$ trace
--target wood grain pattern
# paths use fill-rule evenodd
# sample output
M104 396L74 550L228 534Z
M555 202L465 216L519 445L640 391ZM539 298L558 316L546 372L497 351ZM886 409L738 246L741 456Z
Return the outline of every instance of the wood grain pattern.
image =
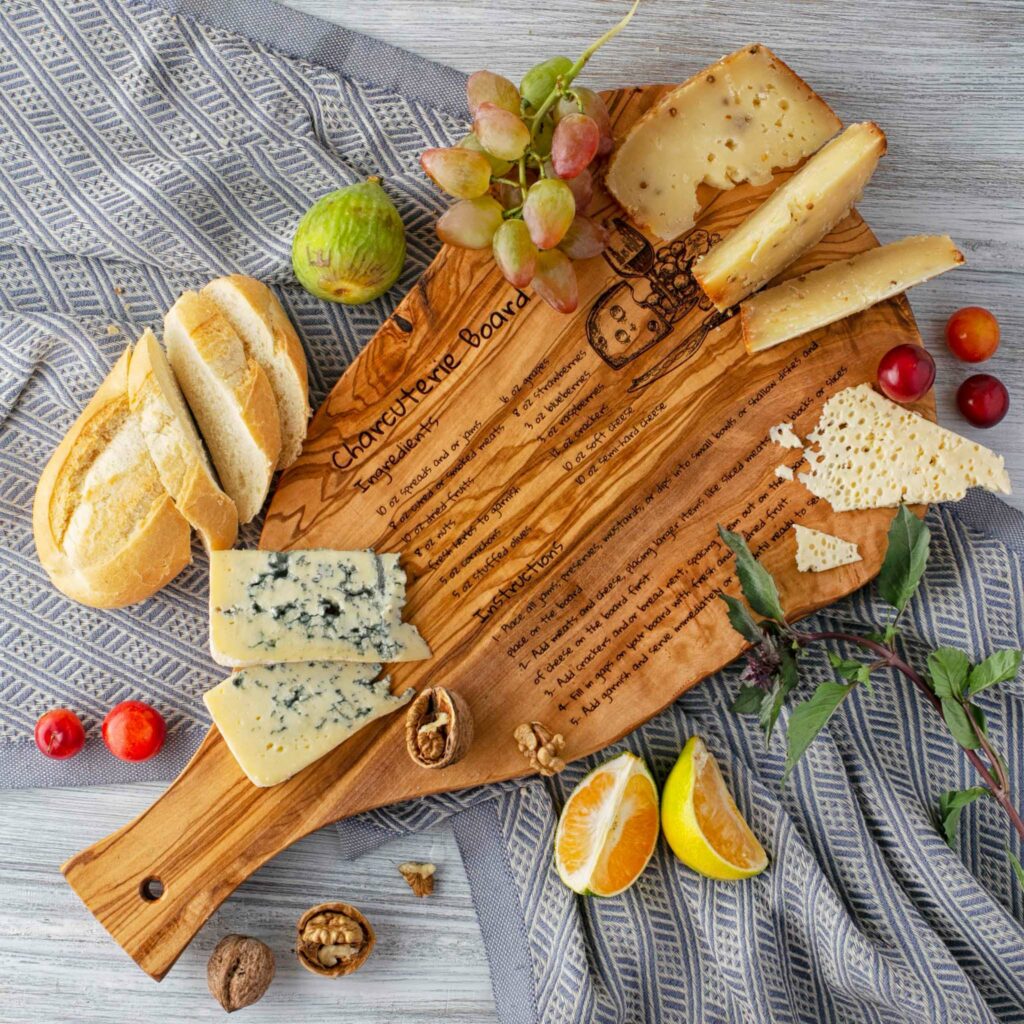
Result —
M795 572L791 521L833 528L828 507L773 473L789 453L766 441L769 425L791 419L806 434L828 393L873 377L878 358L891 344L919 339L906 301L889 302L794 343L751 358L741 344L738 323L715 312L688 273L692 260L759 203L772 185L712 194L695 230L668 245L643 238L604 196L595 206L613 234L608 254L581 266L581 310L567 318L506 285L484 254L445 250L335 388L314 419L304 454L282 479L264 527L263 547L369 547L403 552L410 581L407 611L436 652L429 662L394 666L396 687L442 681L470 700L478 736L467 759L439 773L414 768L405 761L401 716L373 724L311 768L272 790L259 790L247 782L215 730L166 794L134 822L68 861L67 880L111 934L150 975L162 978L214 908L250 873L292 842L330 821L394 801L520 775L526 766L510 738L517 723L537 717L567 736L567 757L577 758L613 742L735 656L741 647L714 592L736 586L715 523L742 529L780 581L788 611L800 616L859 587L879 566L889 511L846 514L836 532L860 544L863 562L810 577ZM877 244L856 212L788 273L794 274ZM622 131L654 101L657 88L617 93L612 111ZM166 890L158 900L144 900L141 884L158 877Z

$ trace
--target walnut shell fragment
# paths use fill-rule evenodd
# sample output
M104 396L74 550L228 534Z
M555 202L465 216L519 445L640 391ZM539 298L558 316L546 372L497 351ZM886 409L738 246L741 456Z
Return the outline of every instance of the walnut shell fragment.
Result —
M443 687L430 687L421 691L407 709L405 722L407 750L413 761L422 767L436 769L446 767L459 761L469 750L473 737L473 720L468 704L460 695Z
M424 897L433 894L435 880L436 866L432 863L404 862L398 866L398 870L417 897Z
M375 934L367 919L358 909L343 903L322 903L307 910L298 921L297 928L298 939L296 949L300 963L308 970L321 976L338 977L352 973L362 966L371 953L375 943Z
M513 736L521 753L528 759L531 769L545 776L552 776L563 771L567 764L559 755L565 744L564 737L560 734L553 734L543 723L535 722L520 724L514 731Z
M220 940L211 954L207 968L208 987L213 996L228 1013L250 1006L259 1000L267 991L275 972L275 959L272 950L260 940L236 934L229 934Z

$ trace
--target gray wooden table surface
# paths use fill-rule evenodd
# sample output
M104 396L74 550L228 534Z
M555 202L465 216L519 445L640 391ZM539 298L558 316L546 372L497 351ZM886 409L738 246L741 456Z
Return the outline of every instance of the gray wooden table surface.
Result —
M269 864L227 901L161 986L149 981L113 944L58 878L57 867L69 854L122 824L154 799L160 787L144 786L0 793L0 1024L59 1021L158 1024L220 1019L223 1013L205 992L205 960L219 936L235 930L265 938L278 953L278 978L265 1000L245 1013L246 1021L475 1022L496 1021L482 945L458 851L448 828L395 843L354 863L340 862L331 830L311 836ZM759 40L771 46L831 102L845 121L873 118L887 131L891 146L860 208L883 241L918 232L949 232L966 252L969 266L913 291L912 303L924 337L940 366L937 393L941 421L971 434L955 413L952 395L969 370L946 356L941 328L951 311L967 303L987 306L1002 320L1004 345L986 368L1005 379L1015 405L1002 425L975 436L1005 454L1019 493L1010 500L1024 509L1024 110L1024 2L1018 0L764 0L756 4L711 0L645 0L631 28L593 61L586 81L601 87L644 81L677 81L745 42ZM626 0L548 0L544 5L506 0L284 0L289 4L469 71L485 66L516 79L532 62L556 52L577 53L621 13ZM337 894L359 905L378 927L379 948L361 973L338 982L315 979L300 968L289 951L293 921L308 904ZM435 859L441 871L436 897L417 901L395 871L400 860Z

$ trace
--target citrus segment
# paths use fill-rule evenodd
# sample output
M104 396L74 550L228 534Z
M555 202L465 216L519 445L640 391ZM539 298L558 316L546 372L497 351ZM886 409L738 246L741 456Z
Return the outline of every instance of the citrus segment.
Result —
M576 892L601 896L612 896L629 887L644 870L654 850L659 832L658 797L653 778L642 760L628 752L600 766L584 778L569 797L560 819L555 840L556 866L563 881Z
M717 762L699 737L692 737L685 746L666 783L662 796L662 827L669 844L678 858L699 873L711 878L733 880L750 877L761 872L767 865L767 857L763 848L743 818L726 786Z

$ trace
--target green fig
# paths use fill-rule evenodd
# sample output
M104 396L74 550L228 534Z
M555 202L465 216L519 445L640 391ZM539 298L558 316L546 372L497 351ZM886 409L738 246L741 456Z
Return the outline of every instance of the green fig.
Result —
M292 246L292 260L295 276L306 290L322 299L354 305L369 302L386 292L396 281L404 263L406 249L403 223L397 210L382 188L378 176L321 196L305 214L297 227Z

